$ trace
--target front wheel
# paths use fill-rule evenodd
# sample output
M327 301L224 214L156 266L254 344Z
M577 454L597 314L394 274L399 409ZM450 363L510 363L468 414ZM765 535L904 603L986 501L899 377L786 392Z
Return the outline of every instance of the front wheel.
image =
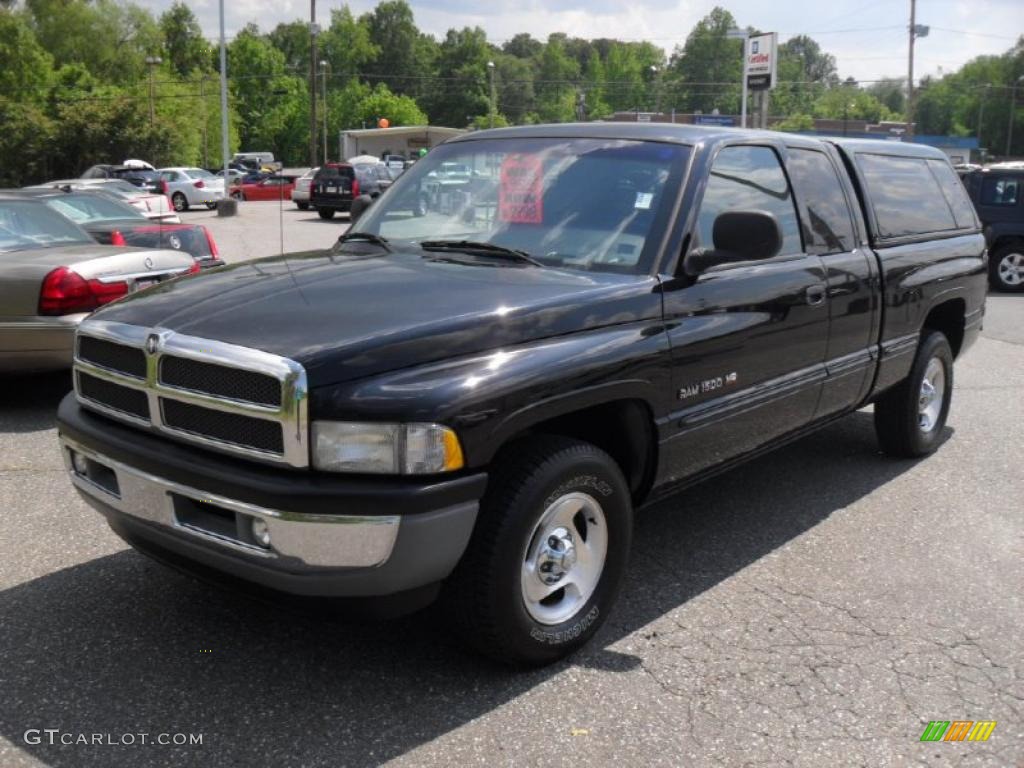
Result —
M953 355L947 339L941 332L926 330L908 378L899 385L885 393L874 405L874 419L877 437L884 452L896 457L915 458L927 455L935 451L941 441L951 401L953 385Z
M1010 243L996 248L989 256L989 277L991 286L996 289L1007 292L1019 292L1024 291L1024 243Z
M628 486L615 460L590 443L557 436L541 436L518 443L500 455L467 550L445 586L445 603L462 640L479 652L508 665L540 665L556 661L587 643L610 613L623 579L632 536L632 507Z
M309 208L309 203L305 202L296 202L298 210L303 211L307 211Z

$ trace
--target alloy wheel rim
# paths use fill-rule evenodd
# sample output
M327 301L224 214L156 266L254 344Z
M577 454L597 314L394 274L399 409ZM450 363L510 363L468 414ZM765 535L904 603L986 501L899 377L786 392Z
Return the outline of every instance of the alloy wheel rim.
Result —
M946 373L944 363L938 358L932 358L928 364L920 388L918 402L918 421L919 429L925 433L929 433L935 429L938 423L944 400L946 385Z
M607 553L608 535L606 519L601 505L589 494L574 492L558 497L545 509L527 542L523 554L521 570L521 589L524 605L531 618L542 624L553 625L567 621L579 613L591 598L602 575Z
M998 265L998 273L1001 281L1007 285L1016 286L1021 285L1024 281L1024 254L1014 252L1006 255L1001 259Z

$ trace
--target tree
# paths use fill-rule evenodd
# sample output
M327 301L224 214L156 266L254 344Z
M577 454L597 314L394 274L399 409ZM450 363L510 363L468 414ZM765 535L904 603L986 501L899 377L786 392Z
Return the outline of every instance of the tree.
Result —
M188 77L192 72L205 69L209 61L209 46L204 38L197 19L189 7L179 0L174 3L160 18L159 23L164 40L164 51L174 73L181 77Z
M369 32L370 41L376 48L378 53L369 68L371 72L393 92L416 95L418 79L430 71L423 66L429 46L425 44L415 22L412 10L405 0L385 0L377 5L372 12L360 18Z
M717 6L696 24L683 46L674 52L669 67L669 91L674 102L686 111L712 112L715 108L724 113L738 113L740 105L740 81L743 59L741 42L727 37L727 32L737 26L732 14Z
M14 102L27 104L40 102L46 95L45 88L50 82L53 60L47 51L41 46L21 13L2 10L0 14L0 97L6 97ZM9 105L8 110L14 109Z
M430 96L424 100L433 123L457 127L467 125L475 115L488 114L490 107L488 62L492 54L483 28L467 28L460 30L449 30L445 39L440 45L437 63L437 73L440 81Z
M868 86L867 91L895 114L902 114L905 109L905 89L904 80L899 78L885 78Z
M320 37L321 55L329 63L332 83L342 87L352 78L357 76L380 55L380 48L371 41L370 33L366 22L361 20L357 21L348 6L331 10L331 24Z
M528 33L519 33L502 45L502 51L506 54L521 59L534 59L539 57L544 45L542 42L535 39Z
M580 69L578 63L567 54L565 47L565 35L554 34L549 37L540 58L536 85L537 99L537 112L542 122L567 122L575 119L577 84L580 77Z
M0 156L6 160L0 164L0 188L21 186L41 181L50 175L48 162L53 154L52 139L53 123L40 108L30 103L0 95L0 123L4 128L0 133Z

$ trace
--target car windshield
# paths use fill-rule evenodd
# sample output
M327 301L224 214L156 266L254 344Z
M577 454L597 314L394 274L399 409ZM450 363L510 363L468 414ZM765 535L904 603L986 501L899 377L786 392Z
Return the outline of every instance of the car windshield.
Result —
M196 168L189 168L185 171L190 177L195 178L215 178L214 174L204 169Z
M139 213L135 208L96 194L72 194L60 197L51 197L44 200L47 206L75 222L79 224L98 223L108 221L131 219L138 219L142 221L147 221L146 217Z
M608 139L484 139L454 142L436 148L397 179L389 192L366 211L352 231L378 235L397 245L441 240L482 242L524 252L544 265L576 269L637 273L648 271L682 178L690 148L682 145Z
M40 202L2 200L0 204L0 253L35 248L94 242L85 232L70 221Z

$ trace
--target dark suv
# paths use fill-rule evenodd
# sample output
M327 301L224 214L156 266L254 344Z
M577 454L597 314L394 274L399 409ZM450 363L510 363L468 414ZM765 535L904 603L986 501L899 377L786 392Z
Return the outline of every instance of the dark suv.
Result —
M319 169L312 180L310 195L310 205L319 212L321 219L332 219L336 211L349 211L355 198L361 194L360 183L352 165L345 163L328 163Z
M993 288L1009 292L1024 292L1024 169L987 168L970 172L964 175L963 182L982 222L989 249L989 280Z

